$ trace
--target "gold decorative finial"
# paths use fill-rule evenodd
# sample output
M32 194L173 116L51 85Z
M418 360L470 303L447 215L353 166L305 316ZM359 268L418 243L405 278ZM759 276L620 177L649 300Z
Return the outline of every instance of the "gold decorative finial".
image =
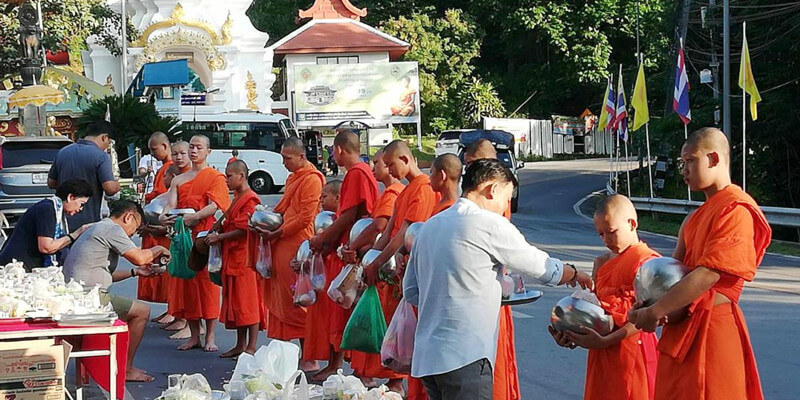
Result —
M181 4L177 3L173 10L171 14L171 19L177 20L180 21L184 19L185 17L185 11Z
M233 25L233 21L232 20L230 11L228 11L227 19L224 23L221 28L221 40L220 38L221 43L226 45L231 44L232 40L231 29Z
M115 88L113 84L113 79L111 74L109 74L106 79L106 82L104 86L113 92L115 92Z
M256 102L258 96L257 91L257 85L250 71L247 71L247 82L246 80L247 97L248 103L246 108L257 111L259 109Z

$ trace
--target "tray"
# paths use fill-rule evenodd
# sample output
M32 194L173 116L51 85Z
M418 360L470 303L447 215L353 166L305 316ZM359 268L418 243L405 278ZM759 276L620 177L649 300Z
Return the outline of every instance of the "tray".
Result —
M193 209L189 208L182 208L178 209L174 209L172 210L167 214L174 215L187 215L196 213L197 212Z
M521 292L512 294L507 298L502 299L501 304L509 306L526 304L531 303L537 300L542 297L543 293L542 291L525 289Z
M57 322L59 326L64 327L96 326L111 326L118 318L116 313L99 313L97 314L77 314L79 315L71 314L61 315Z

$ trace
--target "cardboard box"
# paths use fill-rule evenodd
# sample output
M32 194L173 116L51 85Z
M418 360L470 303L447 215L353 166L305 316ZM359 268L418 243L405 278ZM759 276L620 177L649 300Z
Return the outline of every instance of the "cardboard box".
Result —
M0 399L15 400L61 400L65 399L64 388L66 365L72 347L66 342L56 345L54 339L14 341L0 342Z

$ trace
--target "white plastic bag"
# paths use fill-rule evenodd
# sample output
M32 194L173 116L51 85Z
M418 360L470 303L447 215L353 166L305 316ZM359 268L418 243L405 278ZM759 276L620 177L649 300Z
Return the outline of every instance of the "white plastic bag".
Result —
M412 356L413 354L415 333L417 325L417 319L411 304L402 299L398 305L386 332L381 348L381 361L383 365L399 373L410 373Z
M320 253L314 253L311 260L310 277L313 290L320 291L325 290L325 286L327 278L325 269L324 256Z
M222 267L222 262L221 247L219 243L209 246L208 265L208 273L216 273L221 271Z
M362 265L347 264L330 284L327 294L331 299L335 303L346 309L351 308L358 294L358 290L361 284L363 269Z
M390 391L385 385L381 385L380 387L374 388L368 391L362 398L362 400L403 400L403 397L399 394L395 392Z
M316 294L311 281L311 277L308 273L301 269L296 280L293 299L294 305L304 307L312 306L316 301Z
M290 379L297 369L299 361L299 347L293 343L277 340L272 340L269 344L258 349L254 355L243 353L240 355L233 373L231 380L243 380L244 375L254 375L260 371L274 381L284 384Z
M268 279L271 277L271 269L272 263L271 248L270 243L262 238L260 238L259 241L258 254L258 258L256 264L256 269L263 278Z

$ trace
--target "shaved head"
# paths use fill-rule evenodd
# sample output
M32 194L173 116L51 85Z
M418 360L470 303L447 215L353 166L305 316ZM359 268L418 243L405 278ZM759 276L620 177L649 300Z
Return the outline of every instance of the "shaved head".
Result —
M205 148L210 149L210 140L208 136L200 134L191 137L190 142L195 141L195 139L202 140Z
M359 137L353 132L349 130L345 130L337 134L334 140L333 145L341 148L344 152L352 154L360 154L360 146Z
M156 131L149 137L148 144L148 148L152 156L158 160L163 162L170 159L171 153L169 139L164 133Z
M439 156L434 159L432 163L431 170L432 175L441 171L445 172L447 179L457 181L460 179L462 171L462 164L458 158L453 154L448 153Z
M399 156L406 156L413 157L412 153L408 145L405 141L400 139L396 139L391 142L383 148L384 155Z
M342 181L340 180L330 180L332 181L328 181L323 187L322 190L332 194L336 195L340 194L341 187L342 185Z
M598 204L593 215L596 217L601 217L605 216L608 217L629 219L638 220L636 211L634 205L626 196L615 194L603 198Z
M151 146L153 145L165 143L169 143L169 139L168 139L167 135L162 132L158 131L155 131L149 138L149 143Z
M464 153L464 161L466 165L480 159L497 159L497 151L490 141L486 139L479 139L468 146Z
M188 151L189 147L189 143L185 141L178 141L173 144L172 145L171 147L173 151L176 149L184 149Z
M294 137L290 137L284 141L282 148L286 149L293 152L295 154L305 154L305 146L301 139Z
M236 160L229 163L226 168L226 171L244 174L245 177L249 175L248 165L242 160Z
M722 131L716 128L710 127L702 128L691 133L686 140L684 146L689 147L709 153L716 152L720 155L720 159L728 166L730 162L730 147L728 139Z

